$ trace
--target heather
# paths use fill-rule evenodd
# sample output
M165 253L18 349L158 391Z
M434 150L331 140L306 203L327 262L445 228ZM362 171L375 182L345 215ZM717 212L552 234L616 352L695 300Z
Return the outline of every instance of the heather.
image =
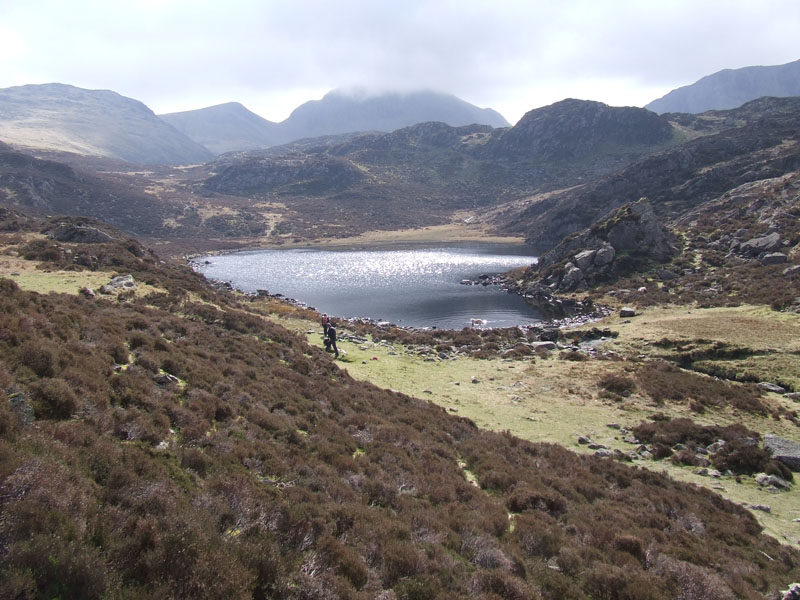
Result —
M210 288L187 269L160 264L156 257L130 240L102 247L65 244L27 247L36 256L79 269L124 269L161 290L147 295L98 296L35 293L21 290L11 279L0 279L0 596L12 598L487 598L764 598L800 578L800 553L761 534L761 526L748 511L714 493L608 459L576 454L558 445L528 442L508 433L486 431L432 403L355 380L317 346L262 315L256 304Z

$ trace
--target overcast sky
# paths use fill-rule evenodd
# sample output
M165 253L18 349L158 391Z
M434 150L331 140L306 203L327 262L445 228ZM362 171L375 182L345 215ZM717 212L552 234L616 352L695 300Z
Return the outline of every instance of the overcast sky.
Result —
M451 93L478 106L495 108L513 124L527 111L568 97L603 101L612 105L641 106L673 89L725 68L782 64L800 59L800 2L793 0L227 0L0 0L0 88L33 83L59 82L90 89L109 89L143 102L159 114L237 101L268 120L281 121L300 103L319 98L332 89L361 87L371 90L431 89Z

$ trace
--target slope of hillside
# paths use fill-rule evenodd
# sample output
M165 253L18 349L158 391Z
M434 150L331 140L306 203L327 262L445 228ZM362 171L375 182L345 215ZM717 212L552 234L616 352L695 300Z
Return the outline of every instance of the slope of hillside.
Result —
M712 110L722 110L736 108L749 101L766 96L782 97L800 96L800 60L785 64L774 66L755 66L736 69L726 69L702 78L695 83L673 90L661 98L648 103L645 108L660 114L667 113L700 113Z
M0 89L0 141L32 149L45 149L115 158L139 164L187 164L205 161L211 157L211 153L160 119L142 103L111 91L83 89L67 85L54 84L30 85Z
M6 145L0 143L0 203L41 215L57 214L84 215L102 219L134 235L157 235L163 233L165 220L176 215L175 209L147 194L130 180L105 178L79 171L62 162L35 158L27 154L15 151Z
M633 154L639 152L641 148L665 142L671 139L673 132L668 121L647 110L633 107L611 107L600 102L566 99L548 106L530 111L512 128L497 135L492 147L493 154L505 157L527 156L541 160L572 160L589 157L593 155L627 151Z
M510 130L478 125L455 127L432 121L386 133L373 133L287 146L282 154L274 150L232 154L209 164L212 173L203 184L206 191L281 201L297 214L290 227L275 232L300 237L339 237L376 229L393 229L443 223L457 210L483 210L502 201L524 197L534 192L574 185L614 171L647 154L676 144L672 127L665 119L642 109L617 108L587 101L567 101L531 112Z
M58 242L46 236L71 225L57 219L41 224L4 210L0 215L5 257L43 261L47 267L80 269L85 256L97 256L93 272L124 273L150 286L144 294L133 288L107 295L38 294L21 290L8 275L0 281L0 500L2 533L0 591L4 597L335 598L489 598L541 599L602 597L662 600L693 595L713 599L772 597L800 576L800 553L766 536L750 512L712 492L675 482L663 475L594 456L579 456L556 445L530 443L507 434L490 433L427 402L357 381L305 340L265 318L270 306L265 299L246 300L211 290L191 271L163 264L133 241L94 243Z
M779 176L800 168L800 98L770 99L764 98L730 111L710 112L698 119L687 119L702 129L707 128L707 134L636 162L615 173L596 179L576 188L553 194L534 197L507 207L495 220L503 232L523 234L531 245L543 251L551 248L566 236L587 227L619 206L646 196L652 202L655 213L665 219L673 218L744 183Z
M158 116L188 137L217 155L232 151L241 151L268 147L284 142L285 136L281 133L279 125L262 118L247 109L239 103L232 102L201 109L160 115Z

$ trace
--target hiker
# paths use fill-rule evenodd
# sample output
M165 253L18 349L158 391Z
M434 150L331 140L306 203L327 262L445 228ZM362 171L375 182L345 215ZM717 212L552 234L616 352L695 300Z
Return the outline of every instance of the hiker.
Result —
M329 342L330 349L331 347L335 353L335 357L339 357L339 352L336 343L336 331L332 322L329 322L327 329L327 339ZM326 342L326 350L328 346Z
M322 318L323 335L327 336L328 330L330 323L330 319L327 314L328 313L323 313Z

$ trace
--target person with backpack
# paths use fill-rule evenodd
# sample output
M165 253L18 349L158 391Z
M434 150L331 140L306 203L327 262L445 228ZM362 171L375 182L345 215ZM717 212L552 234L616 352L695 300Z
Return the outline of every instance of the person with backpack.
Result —
M335 357L338 358L339 354L336 342L337 337L337 333L333 323L329 321L329 324L327 330L327 339L329 342L329 346L335 353ZM328 343L326 343L326 348L328 347Z
M330 319L327 313L323 313L322 318L322 322L323 332L324 336L327 336L328 328L330 324Z

